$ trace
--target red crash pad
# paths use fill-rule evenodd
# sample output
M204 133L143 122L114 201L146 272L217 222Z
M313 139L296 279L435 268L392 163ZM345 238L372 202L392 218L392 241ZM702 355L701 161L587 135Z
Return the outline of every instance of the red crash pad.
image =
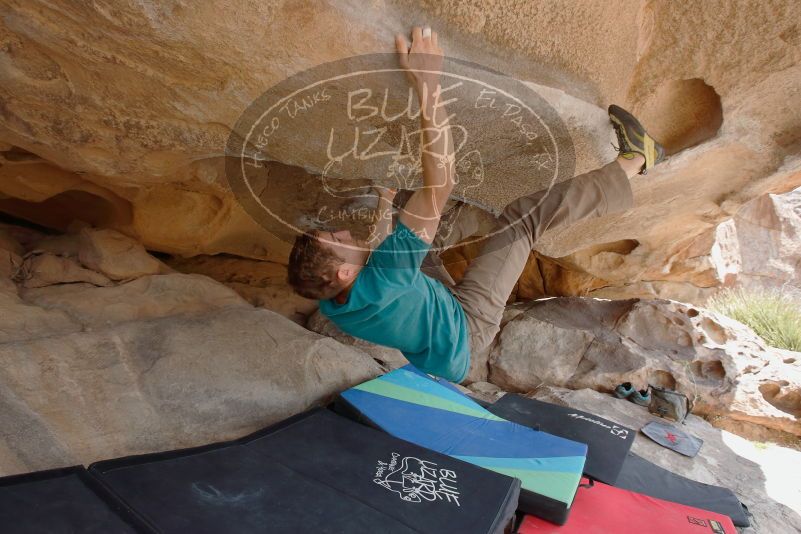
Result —
M626 533L649 534L736 534L735 527L728 516L662 500L607 485L599 482L591 483L585 477L576 495L568 522L564 525L559 526L532 516L526 515L518 530L518 534L574 533L591 534Z

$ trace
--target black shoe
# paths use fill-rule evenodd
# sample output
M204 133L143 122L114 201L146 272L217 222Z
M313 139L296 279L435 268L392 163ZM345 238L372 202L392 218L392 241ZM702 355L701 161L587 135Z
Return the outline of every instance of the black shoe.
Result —
M664 148L649 135L637 119L621 107L611 104L608 109L609 116L617 135L619 146L615 148L620 152L620 156L626 159L632 159L638 154L645 158L645 162L639 174L646 174L646 171L658 163L664 160L665 154Z

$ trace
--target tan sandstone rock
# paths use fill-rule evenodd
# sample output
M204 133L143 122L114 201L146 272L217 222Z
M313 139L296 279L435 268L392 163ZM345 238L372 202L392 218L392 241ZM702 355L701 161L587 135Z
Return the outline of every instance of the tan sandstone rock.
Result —
M0 250L4 250L19 256L23 255L25 251L24 247L16 240L6 228L0 227Z
M103 274L113 280L122 280L160 273L164 271L164 265L148 253L140 243L114 230L104 230L84 229L80 235L80 248L78 254L80 262L88 268Z
M746 203L733 218L716 227L716 241L710 255L713 264L718 274L717 278L731 285L760 288L768 287L779 288L789 286L801 289L801 187L791 192L779 195L767 194Z
M468 392L467 394L479 399L485 402L492 403L507 393L497 385L487 382L472 382L467 386Z
M544 384L575 389L590 388L609 393L621 382L632 382L639 390L651 384L681 391L695 401L694 413L754 423L777 433L801 436L798 367L784 362L789 358L768 347L749 329L740 323L700 308L665 300L606 301L593 299L559 298L513 306L505 313L508 320L497 338L489 358L489 381L508 391L529 392Z
M23 286L27 288L43 287L57 284L83 282L98 286L107 286L113 284L107 277L93 270L84 268L76 261L67 257L56 256L51 254L34 254L27 257L16 277L17 281Z
M95 461L103 458L197 445L241 435L326 401L337 392L379 374L383 368L364 352L311 332L270 311L253 307L229 288L203 275L178 273L142 276L116 286L101 274L81 267L73 258L32 251L29 286L19 289L7 278L0 283L0 437L0 475ZM48 238L49 246L68 254L71 240ZM115 258L111 265L133 266L127 254Z
M25 252L24 247L4 228L0 227L0 279L2 284L8 284L11 277L15 275L23 262L21 255Z
M22 246L22 252L26 252L32 250L33 244L43 239L46 235L37 230L16 224L12 224L0 223L0 232L6 236L5 240L6 246L16 251L19 250L18 246Z
M46 310L36 306L28 304L19 298L16 285L5 279L0 279L0 345L11 342L80 331L81 325L67 314L59 310Z
M5 340L0 346L0 430L0 475L5 475L127 455L191 446L240 436L330 399L333 394L377 375L382 370L367 354L306 330L271 311L238 304L200 314L172 316L126 322L90 331L59 335L54 327L34 339L15 341Z
M388 369L394 369L408 364L408 361L399 350L378 345L361 339L355 338L341 331L328 319L323 315L318 310L309 317L306 327L315 332L330 337L346 345L354 347L365 352Z
M47 310L58 310L64 312L86 327L97 328L129 321L159 318L182 314L191 314L232 307L249 307L246 301L230 289L204 276L173 273L173 274L145 276L114 287L97 287L86 284L70 284L22 290L19 295L26 302Z
M316 300L307 299L296 294L286 282L287 268L283 264L234 257L225 255L215 256L200 255L190 258L173 258L167 261L170 267L185 273L195 273L205 275L234 290L252 305L265 308L278 313L304 326L308 318L318 307Z
M15 275L19 267L22 265L23 261L21 257L10 251L2 249L0 249L0 279L8 281Z
M564 290L682 297L703 297L708 272L694 279L694 258L684 255L693 240L733 215L739 206L766 193L783 193L801 184L801 172L791 156L798 153L800 97L797 91L801 53L795 21L801 18L797 1L782 0L738 6L722 0L700 13L694 4L573 1L543 4L400 0L369 3L346 0L302 4L280 1L262 4L215 0L195 9L149 2L113 6L64 0L56 8L46 2L9 0L1 24L7 68L1 72L0 97L7 106L0 127L0 210L62 231L76 220L102 228L114 228L141 241L148 249L184 255L227 253L286 262L287 244L249 219L226 188L224 163L224 142L242 110L272 85L303 69L352 55L392 50L391 34L424 19L434 25L448 54L495 68L535 88L556 108L573 134L579 170L611 157L603 111L612 102L634 110L673 153L666 164L633 181L637 206L633 212L588 223L542 238L540 254L560 260L593 247L599 252L567 269L594 280L586 283L565 274ZM298 187L296 164L312 171L313 149L300 134L289 141L296 150L277 153L268 167L279 176L287 176L298 192L279 192L277 203L316 198L321 188ZM490 188L488 202L500 205L524 189L526 172L514 172ZM631 253L603 250L607 244L637 242Z
M33 242L31 246L34 250L41 251L60 256L73 258L77 260L81 249L82 240L80 234L59 234L44 237Z

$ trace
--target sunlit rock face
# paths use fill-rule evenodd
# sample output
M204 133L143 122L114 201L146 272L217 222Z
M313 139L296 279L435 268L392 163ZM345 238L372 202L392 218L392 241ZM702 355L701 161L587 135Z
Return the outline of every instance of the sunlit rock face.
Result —
M801 188L781 195L766 194L746 203L733 218L722 223L715 229L715 244L710 255L718 277L728 284L749 287L771 287L791 290L801 288Z
M582 224L545 236L538 246L547 294L655 295L698 300L722 281L702 256L710 255L710 233L747 202L767 193L780 194L801 185L798 154L801 141L801 66L801 5L788 0L743 7L725 3L712 9L643 2L588 3L580 1L539 4L405 1L255 2L216 0L199 4L180 2L42 2L5 0L0 25L0 158L0 210L62 231L76 220L131 235L150 249L186 256L221 253L286 262L287 238L267 231L239 207L226 182L225 145L235 123L246 108L270 87L306 69L354 55L393 51L392 35L422 20L432 23L448 55L491 67L536 90L559 115L573 142L577 173L613 158L604 109L613 101L639 114L653 135L663 140L671 156L663 166L633 180L636 207L628 213ZM303 172L310 176L300 187L280 188L270 193L287 204L314 204L321 191L311 147L298 132L291 153L275 153L267 164L273 174L295 184ZM497 178L480 202L495 209L537 183L517 164L505 182ZM536 287L536 275L525 283Z
M694 401L693 413L709 417L714 423L755 439L765 438L797 440L801 433L801 377L798 354L769 347L745 325L702 308L663 299L642 300L632 299L611 301L576 297L551 299L511 306L506 311L502 330L486 358L471 367L470 381L489 381L504 390L525 393L544 385L577 389L590 388L610 394L619 383L630 382L640 390L652 385L682 392Z
M721 287L743 287L756 290L771 289L793 293L801 289L801 207L801 188L782 194L767 193L747 202L731 217L699 234L680 240L674 245L676 251L673 255L662 254L657 263L639 241L628 239L594 245L559 258L549 257L537 251L533 251L513 296L517 301L550 296L567 296L580 295L606 298L661 297L702 304ZM449 267L456 279L461 278L470 259L481 251L478 245L459 247L445 252Z

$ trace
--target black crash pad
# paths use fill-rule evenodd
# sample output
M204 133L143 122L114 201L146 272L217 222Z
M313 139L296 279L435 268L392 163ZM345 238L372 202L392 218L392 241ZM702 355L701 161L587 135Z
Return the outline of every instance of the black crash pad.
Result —
M499 417L555 435L589 445L587 457L583 472L588 476L608 484L614 485L637 433L631 429L588 412L524 397L509 392L494 403L486 406L488 410Z
M511 520L517 505L520 481L428 450L351 421L328 410L318 409L289 419L240 440L191 449L110 460L93 464L89 471L161 533L177 533L269 532L276 533L321 532L356 534L380 532L394 534L458 532L463 533L500 533Z
M149 532L135 517L93 480L82 466L76 466L0 478L0 531L4 534L96 534Z
M697 482L679 475L663 468L635 454L630 452L627 457L615 486L652 497L727 515L731 518L735 526L748 527L750 522L743 506L733 492L726 488Z

